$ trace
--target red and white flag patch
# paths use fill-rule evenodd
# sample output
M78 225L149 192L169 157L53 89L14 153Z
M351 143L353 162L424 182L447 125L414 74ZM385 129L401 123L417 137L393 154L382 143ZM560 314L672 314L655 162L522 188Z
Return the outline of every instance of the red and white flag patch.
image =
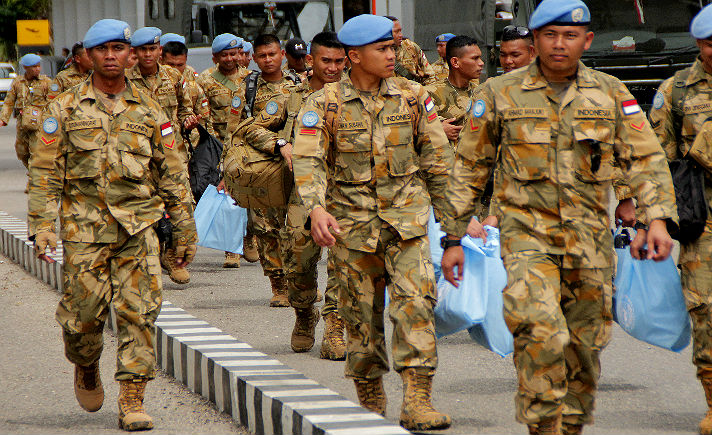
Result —
M622 110L625 115L630 115L641 112L641 108L640 107L635 99L624 101L622 103Z
M164 137L172 133L173 133L171 122L167 122L161 125L160 124L161 134Z
M428 96L425 101L425 108L428 112L434 109L434 104L430 96Z

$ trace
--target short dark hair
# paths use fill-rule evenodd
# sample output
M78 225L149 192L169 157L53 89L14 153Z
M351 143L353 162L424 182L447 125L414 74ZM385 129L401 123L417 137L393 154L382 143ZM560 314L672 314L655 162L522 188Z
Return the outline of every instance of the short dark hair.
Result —
M311 42L310 49L310 54L314 53L318 47L334 48L339 49L345 49L344 45L338 41L336 32L326 31L319 33L315 35Z
M79 40L79 42L74 43L72 47L71 52L72 57L75 57L79 55L84 48L83 42Z
M469 46L478 46L477 40L469 36L465 35L459 35L454 37L447 42L446 49L446 61L451 68L450 62L451 58L460 56L463 48Z
M170 54L173 56L188 55L188 50L185 44L183 44L177 41L171 41L166 43L163 47L163 54Z
M531 31L528 27L520 26L508 25L503 28L501 40L503 42L515 40L522 39L528 40L529 44L533 44L533 36Z
M384 17L389 19L394 22L400 20L397 17L388 15L385 15Z
M253 52L257 51L258 47L267 46L275 43L281 46L281 43L278 37L274 34L261 34L256 37L253 43Z

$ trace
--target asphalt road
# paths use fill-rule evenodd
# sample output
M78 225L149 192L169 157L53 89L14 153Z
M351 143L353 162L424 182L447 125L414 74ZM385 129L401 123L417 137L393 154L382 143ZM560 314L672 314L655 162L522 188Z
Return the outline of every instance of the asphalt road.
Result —
M310 353L292 354L288 344L295 316L290 308L268 308L269 284L258 264L243 263L240 269L222 269L223 253L200 248L194 264L190 266L193 281L183 287L172 283L164 276L165 298L196 316L263 351L356 402L353 384L343 376L343 363L318 359L318 352L323 322L317 327L318 343ZM585 433L604 434L696 433L699 420L706 410L702 389L696 379L689 348L678 354L649 346L630 337L616 326L613 341L603 354L601 379L595 425L587 428ZM493 434L526 433L526 428L513 420L516 379L511 357L502 358L474 344L465 332L439 340L440 366L434 382L434 403L440 409L451 414L454 427L442 433L453 434L489 433ZM11 309L13 298L3 290L2 321L5 327L0 330L3 344L16 350L10 355L3 355L4 376L0 383L0 402L14 402L0 410L0 430L24 431L18 420L27 420L36 431L62 431L77 420L80 433L96 431L114 425L113 421L95 422L92 416L82 414L73 402L69 374L63 374L61 383L53 388L66 399L51 399L55 406L63 405L66 409L35 411L37 400L49 394L42 382L21 384L31 366L38 372L33 378L51 378L49 373L59 367L68 373L69 365L62 359L59 333L29 333L32 339L26 338L24 327L4 312ZM13 155L14 128L0 129L0 209L23 219L26 212L24 171ZM397 374L390 372L385 378L385 387L389 399L387 416L397 422L401 400L401 382ZM52 326L53 302L43 309L32 310L34 320ZM214 411L183 403L172 410L178 415L201 413L214 416ZM27 285L24 291L36 297L50 291L38 283ZM28 341L48 349L38 355L20 349ZM325 264L319 263L320 289L325 287ZM206 432L220 429L207 425L193 431ZM163 396L155 386L153 397ZM21 389L24 397L17 397L16 391ZM112 343L107 343L107 356ZM13 315L22 319L21 312ZM111 373L108 366L103 373ZM236 430L228 425L224 429Z

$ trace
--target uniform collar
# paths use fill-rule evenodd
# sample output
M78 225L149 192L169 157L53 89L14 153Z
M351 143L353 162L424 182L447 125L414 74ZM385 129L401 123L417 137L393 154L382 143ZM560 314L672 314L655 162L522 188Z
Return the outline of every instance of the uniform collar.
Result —
M80 101L89 99L97 101L97 97L92 84L93 72L88 78L88 79L82 82L79 87L78 93ZM126 77L126 87L120 96L127 101L131 101L136 103L140 103L140 97L138 89Z
M521 88L524 90L532 90L546 88L548 84L539 67L539 58L527 67L524 79L523 77ZM578 88L585 87L598 87L600 84L597 78L593 75L592 71L579 60L577 73L575 81Z
M350 78L350 72L341 80L342 86L342 92L345 101L351 100L359 98L359 90L355 88ZM399 95L402 93L396 83L394 77L390 77L381 80L379 91L379 95Z
M699 55L692 65L691 70L686 82L686 86L690 86L700 81L708 81L712 82L712 78L710 76L705 70Z
M127 79L137 79L144 78L141 73L139 67L138 62L133 67L125 70L125 74ZM156 65L158 66L157 71L155 75L159 77L161 76L164 69L160 63Z

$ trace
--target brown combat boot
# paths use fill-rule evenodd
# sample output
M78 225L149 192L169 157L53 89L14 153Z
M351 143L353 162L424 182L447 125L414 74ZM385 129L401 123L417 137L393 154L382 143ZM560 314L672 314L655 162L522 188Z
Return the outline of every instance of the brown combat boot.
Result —
M411 368L404 369L400 372L403 382L403 402L400 417L400 425L409 430L413 431L418 431L448 428L451 424L451 418L447 415L439 412L432 406L431 399L432 382L434 374L434 370L423 368Z
M354 381L360 405L364 408L370 411L381 415L385 417L387 401L387 398L383 386L382 376L375 379L354 378Z
M562 423L561 431L562 435L581 435L583 432L583 425L581 424L570 424L563 422Z
M270 307L289 307L290 305L287 294L287 282L285 277L281 277L277 278L273 277L269 277L271 283L273 296L270 300Z
M312 306L304 309L299 308L295 308L296 319L293 331L291 337L291 347L293 351L298 353L310 351L314 345L315 339L315 329L320 317L317 307Z
M185 267L177 267L176 262L175 249L170 248L164 250L164 251L160 258L161 266L168 273L171 280L178 284L188 284L190 281L190 275Z
M75 365L74 380L74 386L75 396L78 402L83 409L89 412L95 412L102 408L104 397L104 392L99 370L99 360L89 366Z
M225 260L222 267L225 268L239 268L240 266L240 255L238 254L225 251Z
M259 261L259 254L257 248L256 236L251 236L249 237L245 237L243 241L243 257L247 262L253 263Z
M325 328L320 353L320 358L338 361L345 359L346 353L346 343L344 339L344 322L338 315L336 312L332 312L324 317L325 323Z
M544 419L539 422L540 423L528 425L529 433L531 435L562 435L562 422L561 415L553 418ZM579 426L582 431L582 426L578 425L567 425L570 427Z
M119 425L121 429L128 431L148 430L153 428L152 418L146 413L143 406L144 394L147 382L145 379L137 379L133 380L125 380L119 381L120 385L120 391L118 399L119 417Z
M701 381L705 394L708 407L708 410L706 414L699 424L699 431L700 435L712 435L712 377L703 377Z

